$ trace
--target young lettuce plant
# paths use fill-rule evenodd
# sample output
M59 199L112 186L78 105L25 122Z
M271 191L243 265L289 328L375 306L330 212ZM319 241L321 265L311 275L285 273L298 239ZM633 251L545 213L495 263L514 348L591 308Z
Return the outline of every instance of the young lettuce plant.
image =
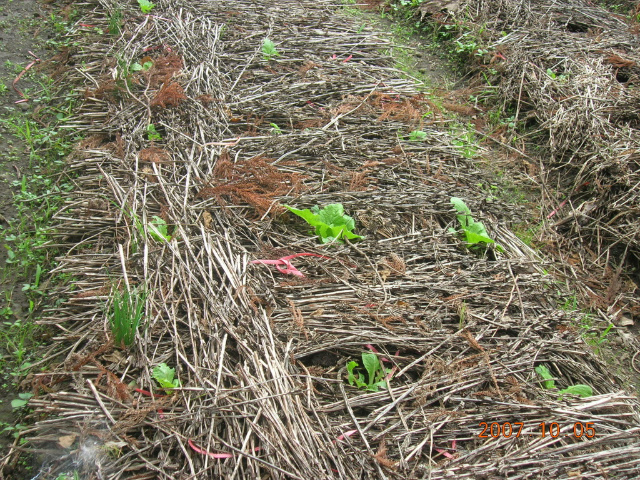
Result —
M353 232L355 226L355 222L353 218L344 214L344 209L342 204L330 204L321 209L315 205L311 210L307 209L301 210L285 205L288 210L304 219L310 225L315 228L315 233L319 236L322 243L327 243L335 241L342 243L344 238L351 240L363 238Z
M346 367L347 368L349 384L358 388L363 388L369 391L376 392L381 388L385 388L387 384L385 377L392 371L389 369L385 369L381 364L377 356L372 353L364 352L362 355L362 362L368 374L368 378L362 373L355 374L354 369L358 367L358 363L354 361L349 362Z

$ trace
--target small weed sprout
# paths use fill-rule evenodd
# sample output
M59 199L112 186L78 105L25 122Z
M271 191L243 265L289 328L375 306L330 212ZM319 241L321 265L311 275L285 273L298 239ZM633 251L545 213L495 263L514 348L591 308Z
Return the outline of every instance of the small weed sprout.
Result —
M265 38L262 45L262 49L263 57L266 61L270 61L274 57L280 56L280 54L277 50L275 46L274 42L267 38Z
M108 30L109 34L115 36L120 35L121 31L123 15L121 10L117 9L109 16L109 25Z
M136 333L143 321L145 303L147 295L142 289L134 288L130 290L125 287L124 291L115 290L112 303L112 311L109 319L114 340L115 345L123 348L132 345L134 341Z

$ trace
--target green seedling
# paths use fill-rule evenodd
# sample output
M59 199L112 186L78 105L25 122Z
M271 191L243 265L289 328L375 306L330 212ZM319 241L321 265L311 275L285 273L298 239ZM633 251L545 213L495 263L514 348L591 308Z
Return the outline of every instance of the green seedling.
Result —
M148 71L153 65L153 61L148 61L143 64L137 63L139 62L134 62L130 67L130 71L133 72L143 71L144 72Z
M108 31L110 35L120 35L121 31L123 15L121 10L116 9L109 18L109 24Z
M269 62L273 57L280 56L280 54L275 47L275 43L266 37L263 42L262 47L263 58Z
M408 140L411 141L417 142L424 141L427 137L427 133L423 131L419 130L415 130L409 133Z
M495 244L494 240L490 238L488 233L483 223L475 221L471 215L471 211L461 198L453 197L452 196L451 201L458 213L457 218L460 224L465 240L471 247L476 246L482 246L486 247L489 244ZM451 233L458 234L458 231L450 227L449 232ZM503 251L502 247L496 246L497 251Z
M30 398L33 397L33 393L19 393L19 398L11 400L11 407L14 409L18 409L22 408L26 406Z
M570 386L567 388L559 391L559 400L562 400L563 395L576 395L585 398L593 396L593 391L590 386L582 384L578 384ZM540 365L533 370L543 379L539 382L544 389L555 389L555 381L548 368L543 365Z
M152 221L148 224L148 228L149 234L153 239L160 242L163 241L171 241L172 236L168 234L168 229L166 221L158 216L153 216Z
M156 5L148 0L137 0L142 13L147 14L151 12L151 11L155 6Z
M116 346L125 347L132 345L134 341L136 333L143 320L145 303L147 294L142 290L135 288L131 289L125 288L122 292L116 290L113 297L112 310L109 321Z
M175 378L175 369L171 368L165 363L161 363L161 364L155 367L152 372L152 376L159 384L162 388L169 392L176 388L180 388L180 383L179 379Z
M351 240L363 238L353 232L355 226L355 222L353 218L344 214L344 209L342 204L331 204L326 206L321 210L316 206L310 210L308 209L301 210L285 205L288 210L304 219L310 225L315 228L315 234L319 236L322 243L326 243L336 241L342 243L345 238Z
M281 129L278 125L274 123L270 123L270 125L272 128L272 130L271 130L274 135L280 135L282 134L282 130Z
M151 141L161 140L162 136L160 134L156 129L154 124L149 124L147 127L147 132L148 140Z
M555 383L554 378L549 371L547 367L543 365L540 365L534 369L537 374L541 376L543 380L540 383L544 389L551 389L555 388Z
M383 368L377 356L372 353L364 352L362 355L362 362L369 377L365 379L365 375L359 372L357 375L353 372L358 366L358 362L352 361L347 364L348 380L350 385L355 386L360 389L365 389L368 391L376 392L381 388L385 388L387 384L385 378L392 370Z

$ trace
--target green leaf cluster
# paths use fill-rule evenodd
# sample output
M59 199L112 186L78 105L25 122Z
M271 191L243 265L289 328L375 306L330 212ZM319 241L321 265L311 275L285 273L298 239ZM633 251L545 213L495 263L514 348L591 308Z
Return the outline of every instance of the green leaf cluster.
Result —
M262 47L263 58L268 61L272 59L273 57L280 56L280 54L277 50L275 46L274 42L267 38L265 38L263 42Z
M162 136L160 134L156 129L154 124L149 124L147 127L147 132L148 140L151 141L161 140Z
M495 244L495 242L489 235L483 223L474 220L468 207L463 200L457 197L452 197L450 201L454 206L458 213L457 218L460 224L466 242L471 246L486 246L489 244ZM459 233L453 228L448 231L455 234ZM500 246L496 246L497 251L504 251Z
M385 378L391 371L390 369L385 369L381 364L377 356L372 353L364 352L362 355L362 362L367 372L367 379L362 372L355 373L354 370L358 367L358 363L354 361L349 362L346 366L348 374L348 380L349 384L358 388L363 388L369 391L376 392L381 388L385 388L387 384Z
M175 378L175 369L171 368L165 363L161 363L153 369L152 373L152 377L156 380L163 389L170 391L175 388L180 388L180 383L179 379Z
M593 395L593 391L590 386L582 384L569 386L569 387L558 392L560 395L559 399L562 399L563 394L577 395L583 398L591 397ZM543 365L540 365L533 370L542 378L541 385L544 389L555 389L555 382L553 377L547 367Z
M154 240L159 241L165 241L169 242L172 237L168 233L168 228L167 224L165 220L158 216L153 216L152 221L148 224L148 228L149 234Z
M142 13L147 14L151 12L151 11L155 6L156 5L148 0L137 0Z
M11 407L14 409L18 409L23 407L26 406L30 398L33 397L33 393L19 393L19 398L11 400Z
M311 210L307 209L301 210L285 205L288 210L304 219L310 225L315 228L315 233L319 236L322 243L326 243L336 241L342 243L344 238L351 240L363 238L354 233L355 223L353 218L344 214L344 209L342 204L330 204L321 209L315 205Z
M419 130L413 130L415 131L410 132L408 139L409 141L413 141L417 142L425 140L427 137L427 133L423 131Z

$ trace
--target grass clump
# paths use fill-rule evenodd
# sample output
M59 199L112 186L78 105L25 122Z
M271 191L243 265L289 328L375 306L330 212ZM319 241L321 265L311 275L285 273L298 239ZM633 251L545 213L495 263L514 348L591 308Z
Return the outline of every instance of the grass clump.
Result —
M144 310L147 294L144 290L137 288L130 289L127 287L122 291L116 290L113 296L112 311L109 319L115 345L124 348L133 344L136 333L142 322L144 315Z

